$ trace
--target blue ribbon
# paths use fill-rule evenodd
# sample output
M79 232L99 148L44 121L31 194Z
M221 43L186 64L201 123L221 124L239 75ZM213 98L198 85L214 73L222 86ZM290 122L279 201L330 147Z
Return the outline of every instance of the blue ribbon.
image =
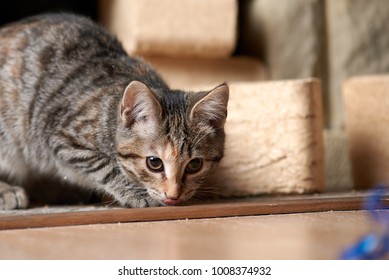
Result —
M381 211L384 209L389 209L382 201L388 191L388 186L380 185L373 189L364 201L364 207L380 229L379 231L368 234L364 236L358 241L345 250L341 255L341 259L350 260L366 260L381 259L387 256L389 252L389 215L388 211Z

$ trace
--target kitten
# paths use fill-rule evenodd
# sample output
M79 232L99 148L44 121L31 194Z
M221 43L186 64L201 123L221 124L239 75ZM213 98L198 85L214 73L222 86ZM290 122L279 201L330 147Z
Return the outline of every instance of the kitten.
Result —
M120 43L100 26L83 17L66 14L50 14L26 19L0 28L0 209L25 208L29 204L25 189L31 185L35 178L45 178L49 180L68 180L84 189L91 189L111 195L120 205L128 207L141 207L165 205L176 205L191 198L202 184L207 175L213 171L223 156L225 135L224 124L226 119L229 90L227 85L223 84L208 92L186 92L179 90L171 90L152 68L140 60L127 56Z

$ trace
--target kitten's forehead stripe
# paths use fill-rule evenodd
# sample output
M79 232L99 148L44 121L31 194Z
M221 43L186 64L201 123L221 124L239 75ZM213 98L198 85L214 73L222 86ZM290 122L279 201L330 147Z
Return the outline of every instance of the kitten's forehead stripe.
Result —
M179 91L174 91L169 94L165 95L163 103L167 106L166 110L169 114L167 115L166 128L167 133L172 140L171 140L178 148L179 154L191 158L196 147L193 144L194 137L194 133L193 128L190 127L191 120L189 119L190 111L193 105L188 98L190 93Z
M165 148L164 153L167 159L169 159L169 161L177 161L179 156L179 154L176 148L176 144L175 146L174 143L169 141L165 144Z
M141 156L135 153L127 153L123 152L123 153L119 151L118 154L118 156L124 159L130 159L128 158L136 159L143 158L143 156Z

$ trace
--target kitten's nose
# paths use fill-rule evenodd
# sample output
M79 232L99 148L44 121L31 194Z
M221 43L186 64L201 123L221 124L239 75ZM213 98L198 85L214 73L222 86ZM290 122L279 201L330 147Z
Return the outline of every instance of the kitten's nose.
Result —
M167 204L165 205L174 206L179 204L183 201L180 199L166 198L168 199L163 200L163 203Z
M183 189L176 186L178 185L175 185L169 189L168 190L165 194L166 199L163 200L163 203L172 206L180 204L183 201L180 199L181 193L181 189Z

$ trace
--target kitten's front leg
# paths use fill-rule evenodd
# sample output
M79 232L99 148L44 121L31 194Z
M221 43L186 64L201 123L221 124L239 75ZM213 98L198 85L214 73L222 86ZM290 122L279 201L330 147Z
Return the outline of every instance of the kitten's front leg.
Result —
M128 196L122 205L126 207L135 208L155 207L162 206L162 203L150 197L134 197Z
M145 188L134 181L122 170L114 155L110 155L102 152L98 149L92 149L89 147L84 147L77 142L76 136L72 139L68 138L64 139L61 133L51 135L49 145L56 159L60 163L56 166L63 166L67 168L58 168L58 172L61 177L69 177L69 169L73 171L75 179L80 176L86 180L78 180L74 183L82 184L81 181L84 181L86 185L80 187L91 188L95 188L96 190L103 191L111 195L120 205L133 208L159 206L163 204L150 197L150 196Z
M80 177L78 175L82 174L82 177L86 178L85 182L89 182L88 185L80 186L87 188L93 187L98 190L106 192L110 195L122 206L136 208L145 207L160 206L161 203L150 197L145 188L133 182L126 176L118 165L114 158L97 151L82 149L65 145L52 148L56 157L61 163L59 166L64 165L74 171L74 177ZM65 168L61 168L57 171L63 176L67 176L70 174L61 174Z
M0 210L7 210L25 208L28 206L28 199L25 191L23 188L16 186L11 186L6 183L2 182L0 182Z
M140 186L135 183L129 181L127 177L122 177L116 184L112 184L106 187L106 191L113 196L120 205L126 207L135 208L156 207L164 205L159 201L153 198L148 194L146 189L142 186Z
M114 160L110 160L110 164L107 165L107 167L102 169L94 174L94 178L100 186L99 188L102 189L115 198L115 199L121 206L133 208L155 207L163 205L162 203L152 198L148 193L144 186L139 185L135 182L131 181L131 180L128 176L127 177ZM93 172L91 174L90 169L85 169L86 173L91 176Z

